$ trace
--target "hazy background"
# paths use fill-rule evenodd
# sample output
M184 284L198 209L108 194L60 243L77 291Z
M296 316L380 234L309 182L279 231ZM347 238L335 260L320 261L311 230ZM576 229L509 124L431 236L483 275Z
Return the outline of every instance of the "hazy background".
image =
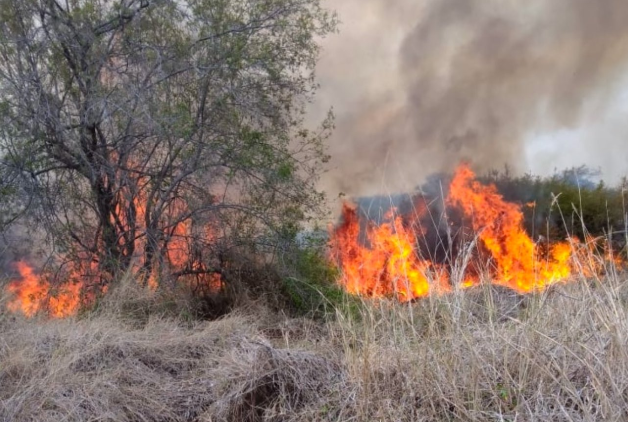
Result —
M318 72L321 88L311 116L320 117L332 105L336 111L337 128L331 142L332 165L322 184L332 197L341 192L354 196L410 190L433 172L451 170L462 159L471 161L476 169L502 168L506 163L518 172L532 171L537 174L551 174L555 169L584 164L601 169L606 180L616 182L628 168L628 1L624 0L408 0L327 0L327 6L337 10L341 22L340 33L326 40Z

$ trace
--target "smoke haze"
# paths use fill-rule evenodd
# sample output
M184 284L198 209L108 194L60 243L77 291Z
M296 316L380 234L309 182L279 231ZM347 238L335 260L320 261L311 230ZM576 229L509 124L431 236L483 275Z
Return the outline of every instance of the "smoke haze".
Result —
M331 193L342 192L352 195L366 195L384 191L408 190L417 185L430 173L450 170L462 160L469 160L477 170L502 167L507 164L517 171L552 172L556 163L600 165L606 176L613 177L626 168L604 168L607 156L611 167L626 165L628 158L625 136L628 126L611 117L614 136L608 136L609 126L601 124L618 103L628 64L628 0L529 0L525 2L497 0L345 0L328 1L328 6L338 11L341 22L340 33L326 41L318 75L322 86L315 112L334 106L337 118L337 128L331 141L332 169L324 180L324 188ZM573 131L589 126L585 133L564 138L559 149L546 147L553 139L549 135L530 142L537 134L551 134L557 131ZM596 134L607 137L603 149Z

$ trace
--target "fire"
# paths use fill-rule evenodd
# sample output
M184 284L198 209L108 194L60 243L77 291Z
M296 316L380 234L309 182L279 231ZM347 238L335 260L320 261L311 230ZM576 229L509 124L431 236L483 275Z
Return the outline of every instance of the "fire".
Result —
M463 165L458 168L450 187L448 203L461 209L466 217L471 221L473 229L492 257L494 269L493 277L496 283L504 285L522 293L526 293L536 290L541 290L554 283L570 276L571 272L569 261L571 248L568 243L553 245L548 257L540 257L537 246L523 229L523 215L518 205L506 202L493 185L485 186L475 180L475 175L468 166Z
M394 297L404 301L426 296L432 293L445 293L452 290L457 283L460 288L471 288L479 283L479 268L486 268L491 282L524 293L541 291L554 284L568 280L577 270L575 261L587 263L579 272L587 276L600 271L601 262L593 262L589 254L587 260L579 260L586 252L575 238L544 247L535 243L524 229L522 207L504 200L494 185L484 185L477 181L471 169L463 163L455 172L446 201L447 206L461 212L463 220L470 225L478 241L476 250L467 264L465 275L454 277L451 263L436 263L420 257L418 245L422 231L392 210L381 225L376 225L370 222L363 227L355 207L347 204L343 207L342 223L331 232L332 253L341 265L342 273L340 282L349 293L370 297Z
M37 275L31 267L24 262L18 262L16 266L19 273L20 277L9 284L7 290L14 295L13 299L8 303L8 309L13 312L20 311L30 318L40 312L45 312L53 317L60 318L75 314L80 306L82 283L67 283L55 289L49 282Z
M204 261L198 252L203 246L195 243L200 237L204 242L213 241L215 237L213 228L209 222L200 228L200 236L195 233L186 202L181 197L174 198L163 211L164 219L162 230L165 235L160 240L164 252L163 259L155 258L156 263L150 266L151 270L148 275L144 270L146 262L142 252L146 246L147 232L145 225L147 199L142 187L148 185L140 178L138 182L138 192L132 196L128 190L121 190L116 211L123 236L134 232L134 254L128 257L132 262L130 269L137 277L139 282L145 281L147 286L152 291L156 291L162 277L170 277L188 285L197 293L217 292L224 286L220 274L212 270ZM60 256L66 270L60 281L51 282L47 275L37 274L29 264L22 262L15 264L20 276L9 283L6 289L11 298L7 308L12 312L21 312L30 318L38 313L44 313L54 318L62 318L76 314L82 305L92 304L97 295L106 293L107 285L102 283L102 276L97 257L80 251ZM132 226L126 218L125 205L132 204L136 225ZM122 249L126 240L120 237L119 243Z
M438 270L430 262L417 257L414 248L414 234L404 226L401 218L389 213L386 217L386 222L377 227L373 225L367 226L366 235L370 247L362 246L358 241L361 229L359 219L355 208L345 204L343 211L343 223L336 231L333 239L334 249L340 253L343 264L343 284L349 293L376 297L395 296L401 300L408 300L426 296L430 293L431 287L427 274Z

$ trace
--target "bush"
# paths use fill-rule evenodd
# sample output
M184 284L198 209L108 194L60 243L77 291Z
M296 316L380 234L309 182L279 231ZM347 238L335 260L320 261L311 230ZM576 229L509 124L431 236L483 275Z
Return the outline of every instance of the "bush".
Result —
M291 260L291 273L283 278L282 290L289 300L292 308L299 314L305 314L315 317L324 317L332 315L339 311L346 314L357 315L359 300L347 294L337 283L340 271L327 257L325 248L321 244L315 245L310 244L297 250Z
M506 200L522 204L525 218L526 230L536 239L541 236L560 241L570 235L583 239L589 234L595 237L606 236L613 236L614 240L624 243L625 211L624 205L626 181L615 187L610 187L602 181L596 183L592 180L598 176L597 172L583 166L566 170L549 177L533 176L529 174L515 177L506 170L502 172L494 171L485 176L483 181L495 184Z

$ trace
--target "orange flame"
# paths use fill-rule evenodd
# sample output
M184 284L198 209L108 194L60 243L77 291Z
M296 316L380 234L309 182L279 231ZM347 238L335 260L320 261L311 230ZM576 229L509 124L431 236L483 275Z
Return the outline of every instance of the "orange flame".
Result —
M466 217L471 220L473 229L477 232L482 244L490 253L494 267L494 282L511 288L521 293L526 293L544 288L570 276L571 272L569 261L571 254L571 247L567 242L552 246L549 256L541 259L536 245L523 229L523 215L519 206L505 201L494 185L485 186L475 180L475 175L467 165L461 165L457 170L450 187L448 203L460 208Z
M80 306L82 283L67 283L61 286L56 289L49 283L36 274L30 266L24 262L18 262L16 265L20 278L9 283L7 290L15 296L8 304L8 309L13 312L20 311L30 318L40 312L45 312L51 316L57 318L66 317L75 314Z
M460 288L469 288L479 284L479 277L468 270L487 267L492 283L508 287L520 293L527 293L544 290L552 284L567 281L579 266L579 273L588 276L600 272L604 263L592 259L590 239L583 247L575 238L555 244L542 251L524 230L522 207L516 204L506 202L494 185L484 185L475 180L475 175L469 167L463 164L456 171L450 186L447 205L462 211L464 221L470 222L479 242L478 249L467 264L467 272L461 276ZM416 248L418 231L404 222L402 218L394 215L395 210L389 213L385 222L378 226L372 223L363 228L355 206L344 204L342 223L331 232L332 253L341 265L342 273L339 283L350 293L374 298L393 297L403 301L426 296L432 293L444 293L452 291L452 268L420 258ZM607 259L615 259L611 253L607 253Z
M50 317L61 318L76 314L81 305L92 303L96 294L106 293L106 286L102 286L100 282L98 263L92 257L80 252L74 259L68 259L67 281L63 283L50 283L45 276L37 275L31 266L23 262L16 263L20 277L8 284L7 289L12 298L8 304L9 312L21 312L30 318L39 312L46 312ZM223 282L219 273L213 271L194 254L194 236L186 202L180 198L175 198L164 212L166 223L164 245L165 252L164 267L154 266L147 278L147 283L150 290L154 291L158 288L160 276L165 272L167 276L178 273L178 279L198 292L215 292L223 288ZM140 233L145 230L144 225L146 210L146 196L142 190L132 199L136 212L137 226L136 231ZM125 202L124 195L129 193L121 189L119 203L116 212L120 217L125 230L130 231L130 225L124 218L122 206ZM133 264L131 269L137 273L143 268L144 261L142 255L132 256ZM213 241L214 234L210 223L202 228L204 241ZM146 243L145 235L135 238L135 250L142 251ZM121 247L124 240L120 239Z
M343 274L342 283L349 293L374 297L394 296L400 300L405 301L429 295L432 290L440 291L448 290L447 279L438 268L428 261L418 258L414 250L415 236L412 230L405 227L400 217L395 217L393 211L386 216L387 221L378 227L371 225L367 228L366 236L371 248L363 246L358 242L360 234L360 222L355 208L346 204L343 208L343 223L336 230L332 237L333 247L343 264ZM432 274L432 283L428 279L428 274Z

